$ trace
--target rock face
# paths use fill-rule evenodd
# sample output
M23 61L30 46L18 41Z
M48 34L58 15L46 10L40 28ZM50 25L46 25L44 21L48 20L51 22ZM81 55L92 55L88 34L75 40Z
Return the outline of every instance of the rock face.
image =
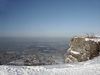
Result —
M94 37L75 37L71 39L69 47L70 46L69 50L68 48L66 55L65 53L65 63L69 63L78 62L85 61L89 59L93 59L92 58L99 55L100 49L100 38Z

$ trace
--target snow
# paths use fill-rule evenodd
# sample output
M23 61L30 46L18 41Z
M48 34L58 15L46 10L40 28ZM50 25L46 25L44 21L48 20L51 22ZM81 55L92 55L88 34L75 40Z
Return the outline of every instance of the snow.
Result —
M97 35L96 33L95 37L99 37L100 39L100 35Z
M100 43L100 36L99 35L95 35L95 37L93 38L83 36L79 37L73 37L76 38L85 38L85 41L93 41L98 43L99 41Z
M76 54L80 54L80 52L75 51L71 50L71 45L70 48L67 50L71 53Z
M41 66L8 66L4 65L0 66L0 75L100 75L100 55L99 57L95 57L94 59L84 62L77 63L71 64L63 64L55 65Z
M81 54L79 52L71 50L70 52L74 54Z
M85 41L93 41L98 43L99 41L100 43L100 38L85 38Z

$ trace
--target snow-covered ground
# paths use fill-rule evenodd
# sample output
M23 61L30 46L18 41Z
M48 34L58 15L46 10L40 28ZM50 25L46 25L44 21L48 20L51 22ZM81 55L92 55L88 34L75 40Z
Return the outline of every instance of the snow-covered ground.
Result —
M100 75L100 56L96 57L94 59L84 62L77 63L71 64L67 64L55 65L41 66L6 66L4 65L0 66L0 75Z
M98 43L99 41L100 43L100 38L85 38L85 41L90 41L90 40Z

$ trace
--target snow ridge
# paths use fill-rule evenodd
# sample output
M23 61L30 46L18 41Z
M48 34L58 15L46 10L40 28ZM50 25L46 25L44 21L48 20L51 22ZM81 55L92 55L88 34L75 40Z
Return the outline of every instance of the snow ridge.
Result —
M100 43L100 38L85 38L85 41L93 41L98 43L99 41Z

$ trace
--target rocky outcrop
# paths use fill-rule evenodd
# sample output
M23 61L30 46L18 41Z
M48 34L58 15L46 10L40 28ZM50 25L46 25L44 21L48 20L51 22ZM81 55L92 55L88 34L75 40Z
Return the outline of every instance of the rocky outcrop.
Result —
M69 63L78 62L85 61L93 58L94 57L99 55L100 49L100 38L98 37L75 37L73 38L72 38L69 45L70 47L67 51L67 53L65 55L65 63Z

